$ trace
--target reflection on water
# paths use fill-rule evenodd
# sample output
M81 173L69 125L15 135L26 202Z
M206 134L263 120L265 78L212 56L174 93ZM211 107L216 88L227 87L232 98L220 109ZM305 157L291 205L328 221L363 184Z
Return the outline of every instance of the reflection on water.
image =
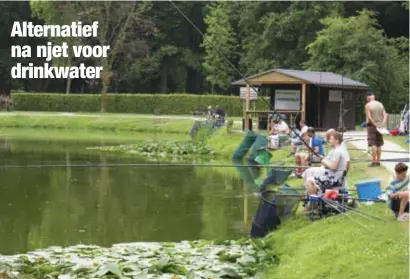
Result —
M203 239L234 239L248 234L243 228L251 217L244 210L245 205L252 216L258 205L258 199L245 195L241 198L244 189L242 181L213 171L209 168L181 167L166 168L150 167L101 167L97 168L77 167L55 167L53 168L0 168L1 183L0 208L0 253L7 254L23 252L55 245L64 246L73 245L81 243L108 246L114 243L144 241L173 241ZM111 143L107 142L69 142L65 141L21 140L2 138L0 146L0 165L49 164L66 164L92 162L96 163L137 162L131 158L126 158L93 150L86 150L86 147Z

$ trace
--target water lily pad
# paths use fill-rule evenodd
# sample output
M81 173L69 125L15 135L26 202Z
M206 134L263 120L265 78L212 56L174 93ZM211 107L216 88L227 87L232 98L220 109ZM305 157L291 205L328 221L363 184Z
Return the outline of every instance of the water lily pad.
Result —
M240 279L242 278L234 269L230 268L223 268L219 274L217 275L221 278L227 278L236 279Z

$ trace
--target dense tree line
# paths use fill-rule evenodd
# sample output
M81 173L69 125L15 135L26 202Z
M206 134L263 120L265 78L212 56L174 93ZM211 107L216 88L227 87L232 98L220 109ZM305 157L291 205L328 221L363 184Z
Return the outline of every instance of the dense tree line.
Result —
M33 1L29 2L0 2L0 33L3 39L0 43L0 58L1 93L8 93L11 89L41 92L91 93L124 92L134 93L183 92L198 94L209 92L228 94L232 92L231 81L241 77L239 73L224 60L223 55L241 72L247 75L273 68L306 69L333 71L366 82L380 96L390 109L397 110L408 97L408 53L409 19L408 2L277 2L177 2L173 3L194 23L188 22L170 2L60 2ZM10 67L19 61L10 58L10 46L14 44L28 44L33 46L48 43L45 39L26 38L10 39L11 25L17 21L32 21L38 24L69 24L73 21L91 22L97 20L100 25L98 38L70 39L67 44L110 44L111 48L109 57L101 59L68 58L56 59L51 63L68 66L82 63L105 66L101 80L10 80ZM43 64L39 58L24 59L22 63ZM62 43L61 38L52 43Z

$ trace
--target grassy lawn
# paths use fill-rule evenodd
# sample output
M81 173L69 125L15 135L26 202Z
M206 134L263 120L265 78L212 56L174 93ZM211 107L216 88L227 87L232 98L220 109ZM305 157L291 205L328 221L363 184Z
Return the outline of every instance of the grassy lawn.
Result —
M95 145L95 142L118 144L134 143L139 140L162 140L165 136L161 133L149 133L139 132L139 133L123 131L119 132L111 131L101 131L77 130L59 129L60 130L51 129L16 128L2 128L0 131L0 137L6 136L8 139L25 140L41 140L67 142L79 141L80 142L91 142ZM166 134L167 140L189 140L190 138L188 134Z
M377 278L381 279L390 278L404 279L409 277L409 238L407 222L398 222L387 212L384 203L370 206L362 205L360 210L387 220L386 222L375 220L368 220L351 213L347 215L360 223L356 223L346 216L336 216L313 222L301 215L287 221L283 227L273 233L268 239L273 245L279 259L279 264L271 268L270 279L282 278L293 279L307 279L330 278L334 279L359 278Z
M87 115L81 116L53 115L52 117L43 115L12 115L0 114L0 127L7 128L23 128L73 130L109 131L114 132L122 131L129 132L167 133L188 134L194 122L194 119L174 119L155 117L120 117L117 115Z
M374 220L368 220L351 213L347 216L336 216L313 222L303 215L300 207L295 217L288 221L267 239L272 244L279 258L279 264L272 268L268 278L306 279L329 278L335 279L356 278L409 278L409 237L408 222L397 222L384 203L369 205L361 205L359 210L386 220L386 222ZM380 178L384 189L392 175L384 168L367 168L368 162L353 162L348 177L349 188L355 190L354 184L359 180L373 178ZM351 158L367 158L367 155L359 151L350 151ZM290 185L300 187L303 181L296 179L289 179ZM362 225L368 227L363 229Z

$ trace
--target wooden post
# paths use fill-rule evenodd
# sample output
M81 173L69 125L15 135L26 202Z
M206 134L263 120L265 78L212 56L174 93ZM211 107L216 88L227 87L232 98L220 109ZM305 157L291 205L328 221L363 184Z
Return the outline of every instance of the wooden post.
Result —
M244 207L244 228L243 226L244 232L246 232L248 231L248 201L247 186L245 182L243 182L243 189Z
M248 115L249 107L250 91L250 87L248 83L246 86L245 103L245 132L248 132L249 130L249 113Z
M306 121L306 84L304 84L306 83L302 84L302 120L305 121Z

